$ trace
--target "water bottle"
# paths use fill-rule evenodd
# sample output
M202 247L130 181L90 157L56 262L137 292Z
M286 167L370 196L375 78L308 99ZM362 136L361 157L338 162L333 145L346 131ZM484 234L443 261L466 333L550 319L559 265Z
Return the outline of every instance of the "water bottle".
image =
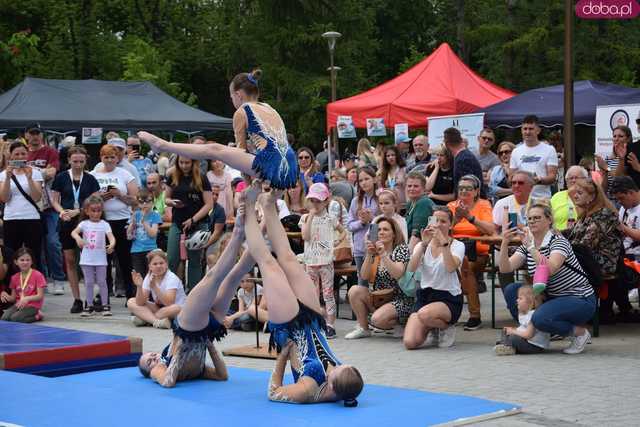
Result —
M576 220L576 216L574 206L570 203L568 210L567 229L571 229L575 224Z
M186 233L185 235L184 233L180 235L180 244L179 242L180 260L182 261L186 261L187 259L187 251L185 243L186 239Z

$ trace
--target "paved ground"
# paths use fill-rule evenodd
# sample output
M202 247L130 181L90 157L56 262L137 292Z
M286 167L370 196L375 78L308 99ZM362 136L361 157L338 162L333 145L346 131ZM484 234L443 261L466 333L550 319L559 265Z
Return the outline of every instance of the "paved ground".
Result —
M640 324L626 324L601 327L601 338L595 338L584 354L571 356L559 352L568 342L554 342L552 351L547 354L531 356L496 357L491 350L498 331L490 329L490 295L486 293L481 296L483 310L484 328L474 332L466 332L459 327L455 346L450 349L424 349L410 352L405 350L399 338L380 336L354 341L347 341L342 338L356 323L349 320L339 320L337 324L338 339L332 341L332 347L343 361L358 366L368 383L372 383L442 392L462 394L516 403L524 407L523 414L481 423L481 426L622 426L640 425L640 407L637 396L640 377L638 370L640 359ZM48 325L114 334L143 337L145 350L160 351L170 338L170 332L147 327L137 328L131 324L122 299L113 299L113 318L83 319L68 312L71 302L69 295L57 296L47 295L44 324ZM255 334L243 332L232 332L221 345L221 349L255 343ZM240 358L226 358L228 365L268 370L272 367L272 361ZM498 307L498 325L507 325L509 318L501 300ZM349 306L341 306L341 315L350 315ZM261 342L267 342L267 335L260 335Z

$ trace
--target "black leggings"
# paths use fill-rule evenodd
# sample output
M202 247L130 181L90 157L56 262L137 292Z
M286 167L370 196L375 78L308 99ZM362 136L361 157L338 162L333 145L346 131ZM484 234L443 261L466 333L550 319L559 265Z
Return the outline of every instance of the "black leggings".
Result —
M126 230L128 219L124 219L122 220L109 220L107 221L110 225L114 236L116 240L116 244L114 253L108 256L108 261L109 259L108 271L110 271L112 267L112 260L114 255L116 256L124 281L127 299L135 296L135 288L132 282L131 271L132 273L131 246L131 241L127 239Z
M41 246L43 231L42 224L40 219L31 219L27 220L5 220L3 224L4 238L4 244L15 252L23 245L32 251L34 259L34 266L39 266L41 257Z

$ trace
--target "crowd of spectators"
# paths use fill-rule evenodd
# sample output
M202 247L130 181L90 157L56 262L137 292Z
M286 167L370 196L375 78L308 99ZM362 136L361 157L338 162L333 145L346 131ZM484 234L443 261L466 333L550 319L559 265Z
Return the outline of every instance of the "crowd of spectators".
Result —
M520 326L505 329L505 337L495 349L498 354L532 353L549 346L546 334L572 337L566 353L580 353L590 337L587 325L596 311L596 295L601 299L599 319L604 323L640 321L628 295L637 285L625 269L640 269L640 142L633 142L630 128L621 125L613 130L612 153L565 169L556 132L544 140L536 116L526 116L522 124L522 141L497 141L496 132L486 127L471 146L455 128L445 129L441 146L430 145L428 136L421 134L391 146L361 138L353 151L340 155L325 145L317 155L309 147L296 147L300 174L296 186L285 191L277 209L324 305L329 338L335 337L336 306L334 281L337 246L348 251L340 254L342 264L353 262L357 279L346 295L357 322L345 339L360 339L404 328L404 345L409 349L432 345L448 347L454 344L456 323L464 316L463 328L472 332L482 326L479 294L486 291L487 271L494 267L510 313ZM1 309L7 310L3 318L34 322L43 316L40 276L31 274L38 271L48 282L47 292L58 295L71 291L71 313L108 315L112 298L124 297L135 324L165 328L179 312L186 295L213 265L224 247L238 207L238 195L247 185L240 173L219 161L199 161L180 156L149 152L137 137L108 132L97 163L90 173L91 158L83 146L71 144L62 153L45 141L43 130L36 125L27 128L23 137L3 143L0 179L3 241L0 254ZM239 289L239 309L225 320L229 327L247 330L268 319L260 286L247 276ZM91 249L105 256L106 292L102 287L101 268L84 269ZM603 283L594 283L577 248L588 247L588 257L596 263ZM93 298L93 283L83 302L79 287L81 276L99 286L100 292ZM190 143L207 144L206 138L196 137ZM13 254L23 254L22 266ZM494 250L496 266L489 266ZM468 314L462 313L466 296Z

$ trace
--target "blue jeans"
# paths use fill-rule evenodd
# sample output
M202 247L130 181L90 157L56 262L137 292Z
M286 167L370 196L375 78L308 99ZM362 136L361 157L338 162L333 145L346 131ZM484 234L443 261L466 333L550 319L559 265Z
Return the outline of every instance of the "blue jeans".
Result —
M63 268L62 247L59 237L58 228L59 214L52 209L46 209L41 215L45 233L44 245L42 245L43 253L42 261L43 267L46 271L48 276L55 280L64 281L66 278Z
M573 334L574 326L578 326L586 324L594 315L596 308L596 303L595 294L588 297L568 296L555 297L547 300L539 307L535 311L532 318L532 322L537 329L541 331L562 336L568 336ZM517 320L517 297L518 289L523 285L520 283L511 283L504 290L504 295L507 302L507 306L513 317Z

